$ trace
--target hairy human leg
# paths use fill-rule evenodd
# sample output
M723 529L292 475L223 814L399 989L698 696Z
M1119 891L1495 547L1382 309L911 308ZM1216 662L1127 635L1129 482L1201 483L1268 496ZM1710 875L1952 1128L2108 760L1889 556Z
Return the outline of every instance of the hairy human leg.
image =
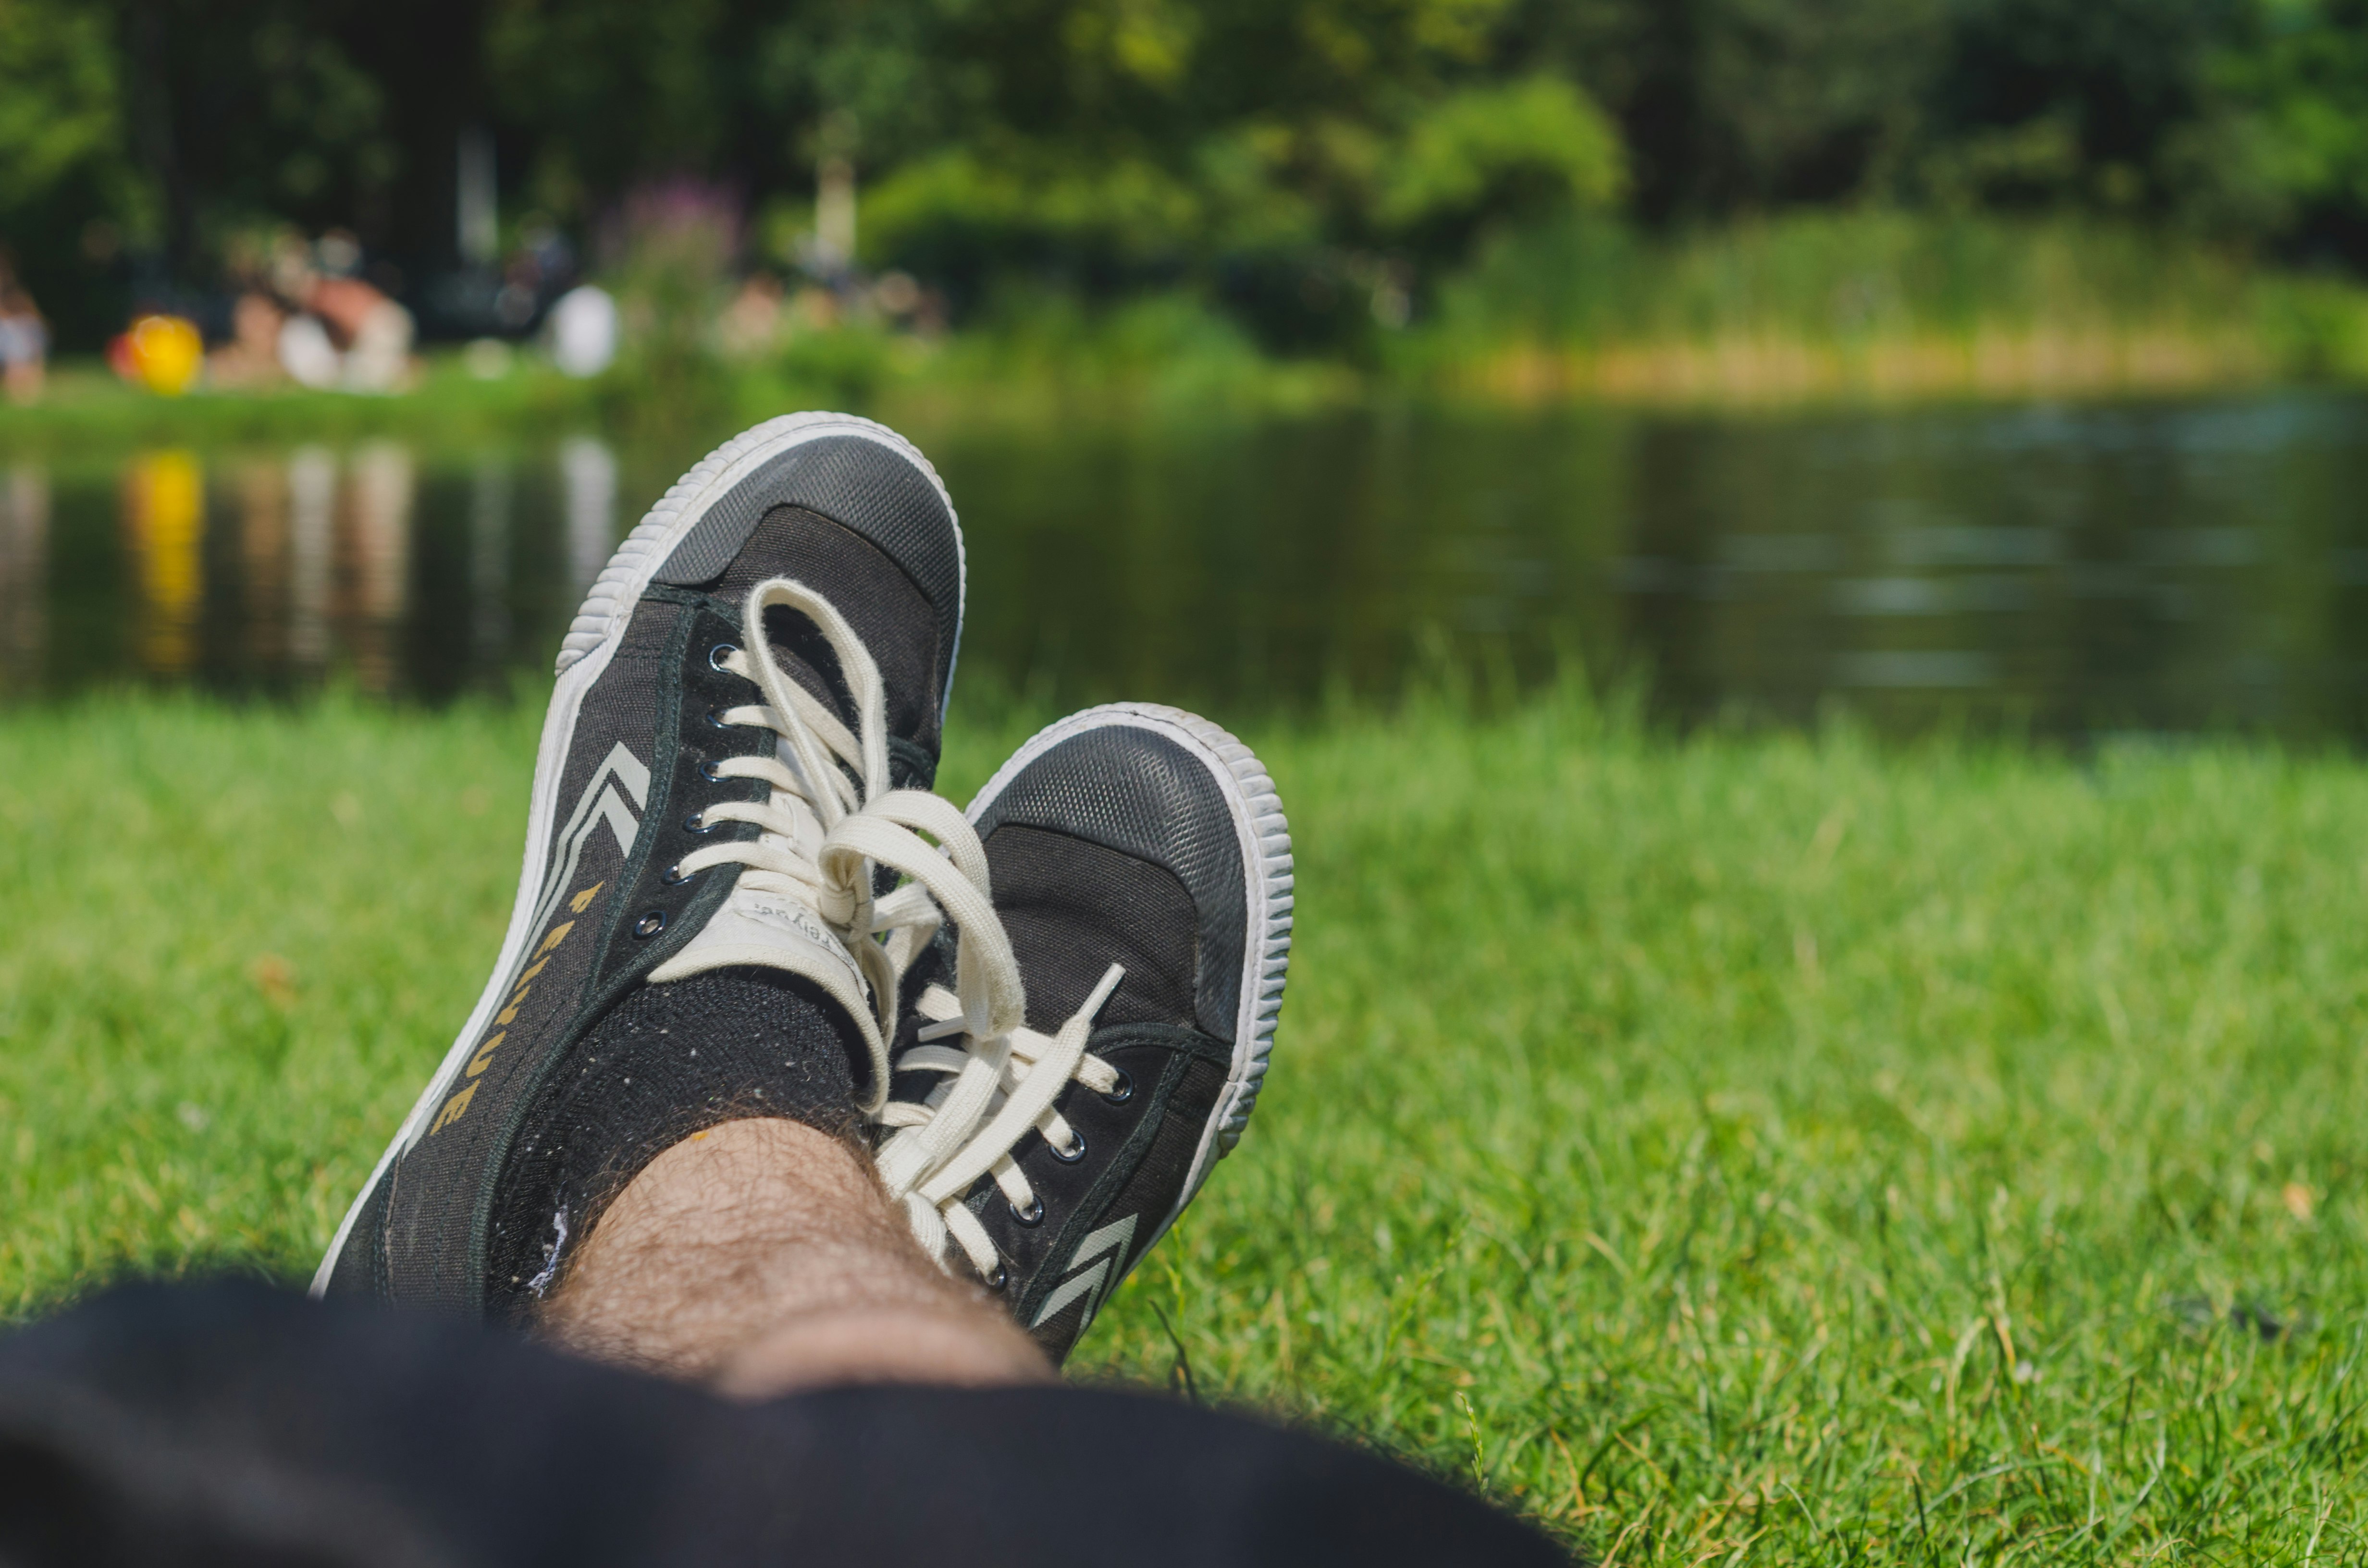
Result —
M606 1210L539 1321L543 1335L584 1355L704 1383L736 1398L761 1399L804 1388L859 1382L918 1382L978 1386L1053 1381L1047 1358L982 1289L952 1280L919 1251L903 1217L888 1204L868 1156L830 1134L782 1119L729 1120L672 1146L641 1171Z

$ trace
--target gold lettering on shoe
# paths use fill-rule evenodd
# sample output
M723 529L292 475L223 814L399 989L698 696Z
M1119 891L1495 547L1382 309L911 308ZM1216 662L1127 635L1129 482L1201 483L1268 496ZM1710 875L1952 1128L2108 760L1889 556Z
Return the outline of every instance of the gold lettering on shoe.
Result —
M490 1064L493 1051L503 1043L507 1034L504 1031L495 1034L484 1042L472 1059L467 1069L468 1076L474 1077L482 1074Z
M460 1118L465 1111L478 1085L472 1081L448 1100L440 1110L430 1130L431 1136Z
M537 960L520 974L517 987L494 1020L497 1031L484 1041L471 1058L465 1073L470 1081L445 1101L429 1130L430 1137L464 1115L478 1085L475 1081L491 1066L495 1051L506 1041L507 1026L515 1020L521 1006L532 989L530 982L544 969L577 922L570 920L552 926L531 955ZM581 915L605 885L605 881L595 883L569 899L570 911Z

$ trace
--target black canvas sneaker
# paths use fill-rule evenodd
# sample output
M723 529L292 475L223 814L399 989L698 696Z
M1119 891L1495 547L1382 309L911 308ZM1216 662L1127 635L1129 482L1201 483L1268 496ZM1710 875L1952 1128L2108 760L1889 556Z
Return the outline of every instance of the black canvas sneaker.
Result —
M940 882L946 860L907 830L960 813L929 795L963 609L963 542L945 489L920 453L884 427L843 415L797 415L769 421L722 446L676 483L617 550L567 633L538 754L524 865L508 932L486 990L336 1234L313 1288L519 1322L529 1313L601 1207L655 1153L701 1126L739 1114L779 1114L851 1131L884 1100L901 967L938 929L936 908L916 892L877 897L881 867L916 858Z
M994 907L1024 984L1024 1027L996 1033L944 978L962 962L986 968L1000 944L973 943L955 960L941 944L914 966L877 1164L924 1245L947 1267L1002 1292L1017 1319L1057 1362L1066 1356L1114 1288L1170 1226L1243 1131L1264 1078L1283 990L1292 918L1292 863L1287 825L1272 783L1249 750L1212 723L1170 708L1129 704L1097 708L1053 724L1023 745L982 790L968 813L983 843Z

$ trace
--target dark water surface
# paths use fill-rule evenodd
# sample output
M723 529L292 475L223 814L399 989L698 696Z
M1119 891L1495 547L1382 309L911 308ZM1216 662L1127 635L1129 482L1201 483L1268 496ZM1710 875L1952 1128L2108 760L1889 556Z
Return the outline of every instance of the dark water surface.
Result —
M1294 423L921 436L962 510L973 571L963 671L1070 703L1125 695L1201 704L1226 713L1315 702L1335 688L1389 696L1440 660L1503 680L1538 681L1573 654L1600 677L1643 677L1657 711L1685 721L1732 710L1799 721L1839 700L1894 731L1965 718L2063 734L2225 727L2350 739L2368 731L2368 400L2298 395L2215 403L1725 417L1352 415ZM428 701L541 668L614 541L699 450L635 451L580 437L536 446L416 449L394 443L0 459L0 692L21 699L135 678L237 692L300 690L328 676Z

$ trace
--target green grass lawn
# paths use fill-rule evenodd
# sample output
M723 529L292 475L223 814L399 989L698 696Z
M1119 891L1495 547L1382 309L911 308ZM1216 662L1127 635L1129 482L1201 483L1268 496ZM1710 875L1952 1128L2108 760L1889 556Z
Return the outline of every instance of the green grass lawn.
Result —
M1252 732L1290 808L1299 850L1299 942L1269 1088L1242 1148L1102 1316L1074 1369L1292 1414L1459 1477L1617 1562L2356 1562L2368 1543L2362 1460L2363 1025L2368 1025L2368 766L2231 746L2114 751L2085 763L1981 745L1881 749L1851 736L1664 739L1552 699L1497 721L1429 708ZM398 713L333 699L294 710L126 697L0 717L0 1305L26 1315L122 1273L246 1268L298 1279L474 996L507 913L539 704ZM1023 726L958 711L947 785L965 795Z

